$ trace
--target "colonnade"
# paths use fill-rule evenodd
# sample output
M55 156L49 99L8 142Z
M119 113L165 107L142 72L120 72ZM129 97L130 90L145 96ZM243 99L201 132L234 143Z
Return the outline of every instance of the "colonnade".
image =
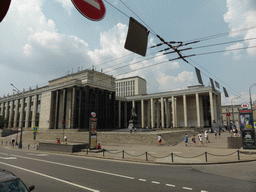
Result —
M1 103L1 109L0 114L5 117L4 118L8 120L8 123L7 128L15 128L22 127L26 128L31 127L38 126L39 116L37 119L37 112L38 104L38 99L39 95L32 95L34 96L23 97L5 101Z
M173 95L157 97L154 95L150 95L153 97L145 96L141 96L135 99L131 100L127 100L124 102L132 102L132 108L136 108L135 109L138 115L139 127L145 128L148 127L152 128L185 127L204 127L211 126L214 120L216 121L220 119L220 94L217 94L212 91L206 93L185 94L181 95ZM121 101L119 101L119 128L121 125ZM124 125L127 127L127 124Z

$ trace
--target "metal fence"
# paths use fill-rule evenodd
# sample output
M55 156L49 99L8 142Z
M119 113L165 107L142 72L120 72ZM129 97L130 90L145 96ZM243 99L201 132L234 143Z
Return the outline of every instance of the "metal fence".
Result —
M207 152L207 151L203 153L193 156L183 156L176 154L172 152L164 156L156 156L149 153L147 151L141 154L137 155L130 154L127 152L123 150L115 152L109 151L111 150L102 149L101 151L103 156L106 156L107 153L116 155L117 154L121 154L121 158L124 159L125 159L126 156L135 157L140 157L144 156L146 161L149 161L149 157L156 159L163 159L171 156L171 162L175 162L175 157L187 159L197 158L203 156L204 156L205 162L208 162L208 159L210 156L221 157L219 158L224 157L230 156L236 154L237 156L237 160L240 160L240 153L247 154L239 150L237 150L233 152L228 154L224 154L220 155L221 154L215 154ZM89 149L86 150L87 156L89 153Z
M30 149L34 150L38 150L38 145L33 144L35 145L33 145L29 144L27 145L22 145L22 148L30 150ZM14 147L18 146L17 147L19 146L15 143L10 142L6 141L1 141L1 145L9 146L14 148Z

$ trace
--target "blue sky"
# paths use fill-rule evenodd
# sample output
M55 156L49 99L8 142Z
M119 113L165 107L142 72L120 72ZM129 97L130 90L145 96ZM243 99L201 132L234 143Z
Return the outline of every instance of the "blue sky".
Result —
M231 100L236 104L249 101L249 86L256 82L255 71L255 62L256 48L245 48L256 46L256 29L237 31L240 29L244 29L256 26L256 4L254 0L229 0L225 1L185 0L181 1L169 0L121 0L111 0L103 1L106 7L106 15L102 21L92 21L82 16L76 9L70 0L13 0L5 18L0 24L0 64L1 68L0 95L13 94L11 83L21 90L46 85L49 80L66 75L69 70L75 72L79 69L85 69L94 67L118 78L138 75L146 79L148 83L148 93L153 93L183 89L189 86L198 84L194 67L201 69L204 85L209 86L209 77L218 82L223 93L222 86L226 88L230 96L229 98L222 97L222 104L230 104ZM133 54L124 48L129 22L128 16L132 16L147 27L151 32L148 39L148 47L161 42L154 34L158 34L167 41L179 41L188 42L198 39L227 32L225 35L204 40L186 47L193 47L188 51L184 51L182 55L201 54L201 55L188 58L189 64L181 60L171 62L167 61L178 56L174 54L162 56L158 51L167 47L165 46L147 50L146 57ZM210 47L201 47L226 42L241 40L242 41ZM236 51L232 51L210 54L202 54L212 52L233 49L240 49ZM252 98L256 101L256 88L252 88ZM164 63L140 70L142 67L164 62ZM128 66L118 70L116 68L124 65ZM131 12L124 4L128 6L136 15ZM107 2L116 7L119 11L112 7ZM243 39L252 39L247 42ZM233 99L239 96L239 99ZM131 73L123 74L130 71Z

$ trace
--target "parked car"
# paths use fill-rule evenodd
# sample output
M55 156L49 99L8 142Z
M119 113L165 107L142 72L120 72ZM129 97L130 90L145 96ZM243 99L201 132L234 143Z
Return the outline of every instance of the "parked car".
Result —
M31 191L36 187L33 185L28 188L22 181L22 180L17 177L17 176L10 172L3 169L0 169L0 192L29 192Z

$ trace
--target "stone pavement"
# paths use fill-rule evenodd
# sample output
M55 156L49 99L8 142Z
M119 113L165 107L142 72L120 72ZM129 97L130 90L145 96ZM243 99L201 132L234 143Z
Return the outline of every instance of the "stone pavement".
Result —
M239 155L238 153L238 149L227 149L227 138L231 134L227 132L222 133L220 137L215 138L213 133L209 134L210 143L205 143L200 147L198 139L195 146L193 146L191 139L193 137L189 137L188 147L186 146L184 141L180 142L174 146L168 144L171 142L165 142L161 145L157 145L157 135L167 132L159 130L153 133L142 133L145 134L154 134L156 137L155 141L150 142L156 142L149 145L140 145L132 143L128 143L123 140L126 138L122 138L124 144L120 143L110 142L101 143L102 147L105 151L93 150L90 151L84 150L82 152L72 153L74 155L93 157L111 159L115 159L123 161L130 161L147 162L154 163L177 164L205 164L228 163L241 162L252 161L256 161L256 150L249 150L239 149ZM23 146L23 150L28 150L26 146L29 144L31 146L29 150L36 150L32 148L38 144L36 141L33 145L33 140L26 138L26 134L24 134ZM13 136L9 136L1 139L4 146L6 143L6 139L10 141ZM133 134L137 136L140 134L138 133L131 133ZM132 136L127 133L127 138Z
M208 164L225 163L229 163L251 161L256 161L256 150L249 150L239 149L239 155L238 154L238 149L227 149L227 138L231 134L227 132L223 132L220 137L215 138L214 134L209 134L210 143L206 143L202 146L200 146L198 140L195 146L193 146L192 141L192 137L189 137L188 147L186 146L184 141L175 146L165 145L156 146L136 145L113 145L103 144L102 147L106 150L103 157L103 152L89 152L88 155L86 151L77 153L77 155L81 155L93 156L104 158L134 161L159 163L176 164ZM147 152L147 156L146 156L145 152ZM207 152L207 154L204 153Z

